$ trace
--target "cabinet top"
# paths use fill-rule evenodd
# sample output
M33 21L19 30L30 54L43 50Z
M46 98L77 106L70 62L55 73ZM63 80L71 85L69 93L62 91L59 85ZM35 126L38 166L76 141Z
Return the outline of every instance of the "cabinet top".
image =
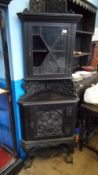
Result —
M0 0L0 8L8 6L8 4L11 3L9 2L13 0Z
M21 13L17 13L18 17L23 21L28 22L26 21L31 22L39 22L43 21L48 22L65 22L63 23L67 22L76 23L82 18L82 15L78 14L67 14L63 13L65 14L59 13L28 13L25 12Z

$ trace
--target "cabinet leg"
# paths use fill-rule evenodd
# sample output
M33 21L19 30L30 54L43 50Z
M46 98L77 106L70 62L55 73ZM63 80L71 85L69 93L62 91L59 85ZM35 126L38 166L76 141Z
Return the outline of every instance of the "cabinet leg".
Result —
M32 160L29 158L27 158L24 163L24 165L25 169L30 168L32 164Z
M83 149L84 141L84 137L86 129L86 120L84 118L82 121L81 119L80 126L80 135L79 146L79 150L82 151Z
M23 149L26 155L26 160L24 162L25 169L30 168L32 164L32 161L30 157L30 149L28 148L23 147Z
M73 155L72 155L74 151L74 146L75 145L72 144L68 145L67 149L66 160L65 158L66 162L67 163L73 164Z

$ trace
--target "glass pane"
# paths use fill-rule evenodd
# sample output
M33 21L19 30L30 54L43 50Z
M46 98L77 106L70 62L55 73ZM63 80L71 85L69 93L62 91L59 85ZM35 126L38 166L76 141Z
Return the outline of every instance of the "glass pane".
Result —
M66 61L66 53L64 52L53 52L53 54L57 62L59 69L59 73L65 73Z
M42 27L41 32L42 35L45 41L48 45L48 46L52 46L56 40L57 38L61 33L61 28L59 27Z
M43 56L43 54L41 53L39 53L39 61L41 57L41 61L38 62L41 64L37 64L37 67L35 63L34 64L35 66L33 68L33 74L36 75L45 75L49 74L58 73L58 67L56 63L53 59L51 55L49 54L47 54ZM34 53L34 58L32 59L35 59L35 55Z
M55 50L67 50L68 38L64 36L65 37L62 37L58 38L58 39L55 44L53 48Z
M65 60L67 56L67 53L68 35L67 36L68 31L66 28L60 27L56 27L50 26L46 27L46 26L41 27L41 31L40 32L40 28L35 26L34 29L35 33L37 33L42 32L38 35L33 36L33 74L36 75L41 75L56 74L65 73Z
M40 49L44 50L47 50L47 48L44 43L40 36L33 36L33 50L42 50Z
M68 31L68 29L60 27L53 27L47 26L49 27L43 27L41 28L41 32L42 36L49 47L53 47L53 46L58 39L58 37L62 36L63 37L67 35Z
M40 27L34 26L33 29L33 36L35 33L35 35L39 34L40 36Z
M38 67L42 65L45 60L47 53L48 52L35 52L33 55L33 65L34 67Z

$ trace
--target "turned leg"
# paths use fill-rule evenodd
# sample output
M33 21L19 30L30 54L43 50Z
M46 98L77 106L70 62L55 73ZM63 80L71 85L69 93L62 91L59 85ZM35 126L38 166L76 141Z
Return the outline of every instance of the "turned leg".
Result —
M30 157L30 149L25 149L26 157L26 159L24 163L25 167L25 169L30 168L32 164L32 161Z
M86 117L87 117L85 112L87 111L83 110L81 112L80 127L80 135L79 146L79 150L82 151L83 149L84 141L84 137L86 130Z
M72 165L73 161L73 156L72 155L74 151L74 145L75 144L71 143L67 145L67 149L66 160L67 163L71 163Z
M30 168L32 163L32 161L30 157L30 154L31 148L27 147L23 144L22 143L22 147L26 155L26 160L24 162L25 168Z

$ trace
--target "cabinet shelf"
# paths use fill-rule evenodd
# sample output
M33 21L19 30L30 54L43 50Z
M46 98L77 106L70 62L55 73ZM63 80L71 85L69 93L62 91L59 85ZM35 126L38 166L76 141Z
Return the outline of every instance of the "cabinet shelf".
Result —
M33 52L40 52L38 53L43 52L49 52L46 50L33 50Z
M32 52L40 52L38 53L45 52L50 52L47 50L32 50ZM52 50L52 52L65 52L65 50Z
M80 54L75 54L74 57L75 58L87 56L91 55L90 54L90 52L84 52Z
M80 69L80 65L76 65L78 66L74 66L73 69L73 70Z
M93 32L86 31L80 30L76 30L77 35L78 34L85 35L93 35Z

